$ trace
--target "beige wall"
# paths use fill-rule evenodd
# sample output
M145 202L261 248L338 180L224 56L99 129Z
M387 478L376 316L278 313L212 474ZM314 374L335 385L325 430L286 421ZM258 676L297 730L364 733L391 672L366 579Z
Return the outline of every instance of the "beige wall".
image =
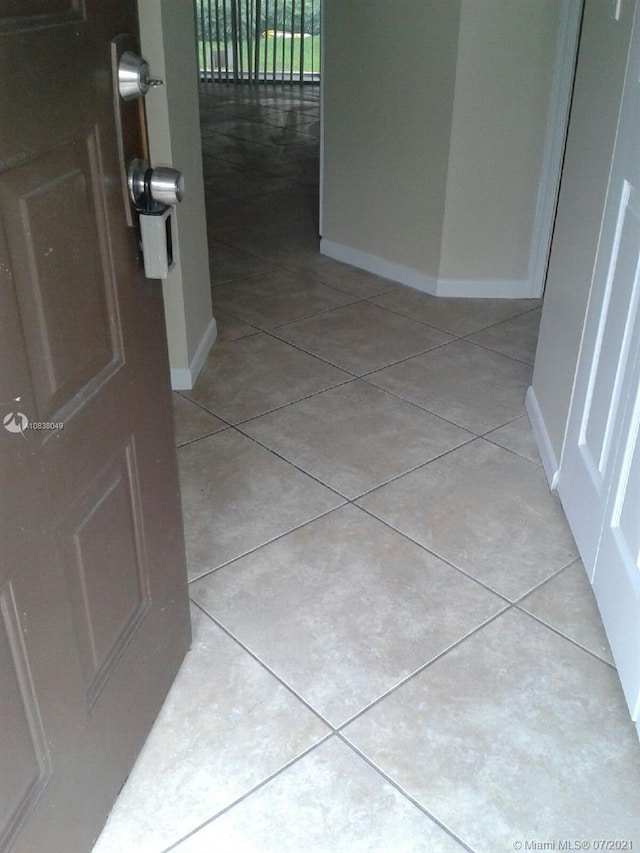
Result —
M172 165L182 170L186 184L185 199L176 209L177 239L177 265L163 284L172 384L177 388L190 388L202 361L215 338L215 322L212 318L211 295L199 125L198 90L195 50L195 23L192 3L173 0L138 0L142 53L149 62L152 73L165 81L165 85L150 91L146 97L151 165Z
M587 0L585 10L576 76L575 88L555 230L550 259L541 326L532 387L555 461L560 461L602 218L614 144L632 22L633 2L622 2L622 18L618 23L610 17L611 4L606 0Z
M440 276L446 278L519 280L527 277L532 234L550 101L560 10L559 0L462 0L452 128L441 257Z
M527 280L560 21L559 0L404 0L394 3L383 0L326 0L323 7L325 54L323 69L324 105L323 240L355 250L353 259L343 253L342 258L365 267L367 254L420 275L397 279L440 294L450 279L470 279L471 295L498 295L482 289L486 280Z
M323 7L324 47L323 81L324 91L324 164L322 237L338 243L436 276L438 270L445 194L458 32L459 0L349 0L325 0Z

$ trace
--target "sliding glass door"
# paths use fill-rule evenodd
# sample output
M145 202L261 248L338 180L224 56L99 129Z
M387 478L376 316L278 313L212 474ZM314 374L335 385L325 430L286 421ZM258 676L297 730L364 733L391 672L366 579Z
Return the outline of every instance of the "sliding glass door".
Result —
M195 0L200 77L203 82L318 82L320 78L320 14L321 0Z

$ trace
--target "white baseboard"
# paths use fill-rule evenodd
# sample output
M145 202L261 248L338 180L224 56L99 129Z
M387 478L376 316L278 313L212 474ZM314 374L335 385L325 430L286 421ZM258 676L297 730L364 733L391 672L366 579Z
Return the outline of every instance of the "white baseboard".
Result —
M389 261L366 252L348 247L322 237L320 244L320 253L327 256L372 273L430 294L435 294L436 280L427 274L394 262Z
M322 238L320 242L320 252L324 255L396 282L435 296L450 297L495 298L506 298L510 299L531 298L530 285L528 279L514 280L457 279L436 278L420 271L384 259L366 252L359 250Z
M173 391L186 390L191 390L194 386L197 379L211 348L215 342L217 335L217 326L215 318L212 317L199 343L195 353L191 360L188 368L179 368L171 367L171 386Z
M488 298L523 299L531 297L530 285L527 279L512 280L492 279L456 279L438 278L435 295L445 297Z
M541 410L532 386L527 389L525 400L525 407L530 420L535 440L538 448L545 473L552 491L557 491L559 476L559 465L551 443Z

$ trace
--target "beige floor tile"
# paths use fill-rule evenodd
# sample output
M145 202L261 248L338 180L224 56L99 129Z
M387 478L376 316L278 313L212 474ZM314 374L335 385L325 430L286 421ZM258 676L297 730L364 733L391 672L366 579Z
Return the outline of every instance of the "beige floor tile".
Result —
M193 643L144 748L95 848L93 853L158 853L188 833L327 735L325 725L205 616L193 608Z
M253 121L245 119L231 118L224 119L220 118L215 124L215 129L217 133L266 145L272 145L276 144L276 137L281 136L281 131L271 126L258 121Z
M193 390L185 394L228 422L235 423L254 417L311 394L339 384L349 378L347 374L270 336L258 334L214 346Z
M231 427L207 434L223 423L181 395L176 403L180 438L194 442L179 448L193 593L296 690L335 722L344 721L455 642L460 643L346 727L371 764L335 738L310 710L197 609L193 647L129 783L124 790L96 853L159 853L175 842L180 853L232 853L452 851L464 849L435 823L441 821L476 853L513 850L515 842L632 837L638 847L639 748L606 646L592 594L557 502L547 489L522 403L530 377L539 301L437 299L319 255L317 194L319 93L317 87L222 87L201 99L208 228L212 249L212 292L219 336L193 397L213 413L242 427L308 472L352 496L407 470L465 433L430 414L429 409L487 438L456 449L360 499L373 513L511 598L518 606L467 636L504 606L504 601L425 550ZM275 271L288 285L246 294L240 308L246 321L215 304L244 279ZM250 324L281 322L281 317L299 318L279 328L277 338L291 333L293 348ZM358 375L403 361L360 381L306 353L314 353ZM311 318L328 293L345 305ZM433 821L399 792L403 789L433 815ZM376 766L396 780L398 790L376 772ZM316 282L313 288L290 285L301 278Z
M215 287L213 290L213 311L217 324L218 332L216 340L217 345L244 337L255 334L259 331L254 327L239 320L232 315L218 308L215 303Z
M428 324L458 336L467 335L539 306L539 300L473 299L464 299L435 297L410 288L403 288L381 296L375 299L376 304L420 320Z
M331 739L301 759L261 789L175 848L175 853L210 853L214 851L241 853L299 853L304 850L316 853L377 853L461 853L463 848L339 740Z
M525 598L518 606L535 616L611 664L613 660L598 608L587 576L582 561L577 561L563 570Z
M293 252L300 251L317 250L318 239L315 233L310 233L307 223L293 221L269 207L260 207L245 203L242 209L231 209L231 214L227 215L225 206L218 217L211 215L208 228L213 239L276 263L283 257L287 257Z
M345 729L345 736L477 853L526 849L525 841L552 843L558 839L631 839L640 844L640 812L637 805L640 786L640 748L614 670L518 611L510 611L479 631Z
M238 167L237 171L226 175L220 174L207 180L207 184L216 191L224 193L240 200L250 199L256 193L265 193L285 189L290 185L288 180L279 176L270 175L257 170L250 170L245 167ZM232 139L233 143L241 140Z
M300 226L301 221L317 233L318 229L319 195L316 187L310 187L304 184L295 184L291 188L277 192L251 197L251 203L264 209L268 216L275 215L281 218L285 212L287 222L294 218ZM298 272L305 272L303 270L291 268Z
M447 335L413 320L394 314L368 302L358 302L324 314L284 326L277 330L278 336L336 365L359 375L442 344L451 339Z
M505 603L469 579L353 506L326 515L192 585L192 596L332 724L339 725L502 608Z
M353 498L473 438L471 434L452 425L361 380L356 380L243 424L242 430L347 497Z
M215 234L240 225L242 221L252 216L255 212L251 205L218 192L205 184L205 196L207 216L207 228L210 242L215 239ZM206 156L203 161L206 169L208 160Z
M338 506L342 501L340 497L295 468L234 430L227 430L180 448L178 453L189 577L195 578Z
M533 365L535 357L541 314L541 309L537 309L499 323L469 337L471 341L508 356Z
M272 328L298 319L329 310L354 301L354 297L293 272L282 270L272 273L265 273L218 286L215 292L215 304L242 320L264 329Z
M211 239L253 255L261 255L255 248L260 247L268 248L270 244L284 237L284 224L280 218L268 216L268 212L246 202L230 199L210 187L205 187L205 193L208 215L208 232Z
M300 252L281 259L283 266L295 269L316 280L320 281L361 298L370 298L397 289L401 286L389 280L352 266L340 262L317 252L311 253L304 253Z
M357 502L366 509L511 600L517 599L577 557L576 547L557 498L550 493L542 468L482 439L478 439L376 490Z
M258 258L247 253L219 242L211 241L209 249L211 276L211 282L213 286L266 271L273 270L273 266L263 258Z
M226 428L227 424L204 410L190 400L174 392L172 396L173 400L174 417L176 432L176 442L178 446Z
M541 464L539 453L528 416L524 414L507 424L486 434L484 437L490 441L518 454L537 464Z
M456 341L447 345L392 366L366 377L369 381L475 433L480 434L501 425L523 413L525 394L531 380L532 371L530 366L464 341Z

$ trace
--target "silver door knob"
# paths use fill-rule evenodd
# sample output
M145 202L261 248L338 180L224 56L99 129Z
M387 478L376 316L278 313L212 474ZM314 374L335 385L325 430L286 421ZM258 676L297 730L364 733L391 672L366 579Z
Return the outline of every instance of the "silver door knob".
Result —
M185 188L184 177L180 171L171 167L160 166L152 169L144 160L134 159L131 163L128 170L128 183L130 196L135 206L139 209L146 209L153 203L172 206L181 202L184 196Z
M143 96L152 88L163 84L162 80L151 78L147 61L131 51L124 51L118 65L118 86L120 96L126 101L134 100Z
M181 202L184 196L185 186L184 177L180 171L174 168L161 166L153 169L150 179L150 191L152 199L159 203L167 205L175 205Z

